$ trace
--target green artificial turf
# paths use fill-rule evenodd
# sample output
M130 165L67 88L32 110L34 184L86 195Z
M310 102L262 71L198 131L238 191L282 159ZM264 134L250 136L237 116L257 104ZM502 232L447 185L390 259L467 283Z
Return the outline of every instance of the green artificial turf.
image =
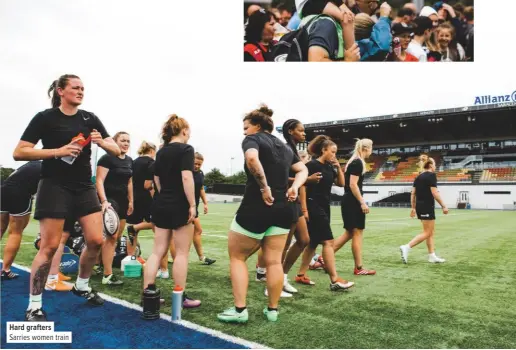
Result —
M376 276L354 276L352 255L348 245L337 253L337 270L344 279L356 281L356 285L350 292L340 293L330 292L328 276L323 271L309 271L309 277L316 282L315 286L298 285L292 282L300 262L296 263L289 275L291 282L300 292L294 297L280 301L280 320L276 323L270 323L263 317L262 310L266 305L265 284L254 281L256 256L249 259L250 282L248 296L249 322L244 325L225 324L218 321L215 314L232 305L232 299L227 248L227 230L237 208L237 204L210 204L210 214L202 217L204 254L218 261L212 266L200 265L192 246L187 289L190 296L202 300L202 307L183 311L183 318L198 324L275 348L516 348L516 212L454 210L446 217L438 212L435 241L437 254L448 260L442 265L427 263L426 245L422 244L411 251L408 265L402 265L398 246L408 242L421 228L420 221L409 218L409 209L371 209L364 237L364 267L378 270ZM102 286L100 276L94 276L91 284L101 292L135 303L140 303L141 279L124 278L125 284L119 287ZM23 237L23 243L15 262L29 267L36 251L31 243L38 232L38 223L32 220ZM153 242L152 231L139 233L144 258L150 254ZM343 233L339 207L332 207L332 227L335 238ZM158 285L168 300L173 286L172 280L158 280ZM170 299L161 311L170 314ZM2 255L6 237L2 242Z

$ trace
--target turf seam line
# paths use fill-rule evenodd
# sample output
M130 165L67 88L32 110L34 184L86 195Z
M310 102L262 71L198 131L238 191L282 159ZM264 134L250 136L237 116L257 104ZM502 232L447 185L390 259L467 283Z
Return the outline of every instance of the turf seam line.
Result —
M160 318L172 323L176 323L186 328L213 336L229 342L247 347L253 349L270 349L266 346L265 345L253 342L237 337L226 334L222 332L205 327L185 320L177 321L172 321L171 316L160 312ZM103 293L98 293L102 298L115 304L138 311L142 311L142 307L138 305ZM30 273L31 269L13 262L12 266ZM0 260L3 264L3 259Z

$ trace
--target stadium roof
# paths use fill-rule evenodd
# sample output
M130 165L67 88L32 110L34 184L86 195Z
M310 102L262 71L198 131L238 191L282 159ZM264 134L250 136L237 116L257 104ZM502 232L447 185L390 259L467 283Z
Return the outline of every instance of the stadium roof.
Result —
M490 105L484 105L425 111L411 113L397 114L315 123L305 124L308 142L319 134L328 135L338 143L339 147L353 146L355 138L371 138L377 145L392 146L399 145L449 143L471 141L481 141L511 139L516 140L516 102ZM281 127L276 129L281 133Z

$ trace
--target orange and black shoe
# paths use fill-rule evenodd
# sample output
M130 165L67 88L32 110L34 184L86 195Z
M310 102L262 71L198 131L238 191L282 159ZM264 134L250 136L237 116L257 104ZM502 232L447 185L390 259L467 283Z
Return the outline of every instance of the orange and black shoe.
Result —
M370 270L363 268L357 269L355 266L354 271L354 275L374 275L376 274L376 270Z
M314 283L308 276L304 275L297 275L295 278L295 282L300 284L311 285L315 285L315 281Z
M68 281L72 279L72 278L65 275L63 273L59 272L58 275L58 280L61 281Z

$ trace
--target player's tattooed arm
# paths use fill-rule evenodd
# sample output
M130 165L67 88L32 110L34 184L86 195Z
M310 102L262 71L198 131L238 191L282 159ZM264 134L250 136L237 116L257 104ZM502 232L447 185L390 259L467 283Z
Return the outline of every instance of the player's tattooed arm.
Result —
M35 272L33 278L32 289L31 294L33 295L37 295L42 294L49 272L51 265L51 261L47 261L40 265L40 266Z
M263 189L267 187L267 179L266 179L263 167L258 157L258 151L255 149L250 149L245 152L245 156L246 164L249 170L257 182L260 188Z

